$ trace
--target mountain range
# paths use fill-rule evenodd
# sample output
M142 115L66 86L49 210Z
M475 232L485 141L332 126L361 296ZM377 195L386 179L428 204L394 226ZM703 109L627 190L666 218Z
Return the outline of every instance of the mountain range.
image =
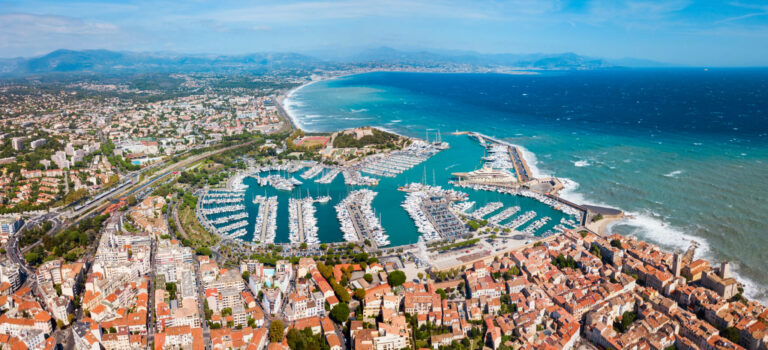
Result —
M101 50L56 50L40 57L0 59L0 74L16 76L56 73L135 73L162 72L265 72L282 70L326 68L339 68L345 66L382 66L405 65L417 67L434 68L445 66L460 66L485 69L495 68L555 70L572 69L600 69L624 66L661 66L657 62L629 59L621 62L583 56L573 53L549 54L484 54L473 52L463 52L403 51L385 47L360 51L355 54L343 56L324 55L323 59L315 56L293 53L258 53L242 55L199 55L191 54L124 52Z

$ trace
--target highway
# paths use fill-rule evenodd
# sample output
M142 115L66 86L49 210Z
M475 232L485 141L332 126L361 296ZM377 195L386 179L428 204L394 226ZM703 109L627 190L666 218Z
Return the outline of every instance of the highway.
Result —
M75 212L72 216L76 218L72 223L77 223L85 217L92 215L103 207L105 203L114 201L122 197L137 193L158 180L163 178L176 171L180 171L185 167L208 157L217 154L254 143L256 139L248 142L210 151L197 155L191 156L179 162L168 165L157 172L161 174L144 180L112 195L107 196ZM165 161L142 170L142 172L165 165ZM136 178L137 174L133 173L129 175Z
M211 156L233 149L252 144L258 140L253 140L246 142L192 156L178 162L166 166L159 170L159 174L132 185L126 184L125 189L119 188L112 194L103 197L89 204L69 215L65 215L65 211L61 209L50 211L42 215L28 219L23 226L15 234L10 236L6 246L7 256L11 262L19 264L26 278L24 284L32 289L33 293L43 306L37 286L35 270L26 263L23 254L42 243L42 239L20 250L18 243L19 235L26 229L33 227L46 221L51 221L53 225L46 235L54 235L70 225L77 224L82 220L97 213L111 203L122 197L134 194L138 197L142 197L151 192L156 184L169 175L182 170L187 166ZM52 335L68 349L72 349L73 341L71 330L56 330ZM165 161L127 175L133 179L138 178L140 173L166 165ZM148 317L148 337L150 341L154 340L154 313L150 311L152 317ZM86 261L90 261L98 244L92 244L85 256ZM206 340L206 344L210 344L210 332L205 321L203 321L204 336ZM198 290L204 297L199 271L196 271L198 275ZM150 291L154 282L154 268L149 277ZM149 311L154 309L152 295L149 299ZM76 319L82 319L82 309L76 311ZM154 263L156 246L153 244L151 257ZM203 317L202 301L200 312ZM65 220L68 216L73 220Z

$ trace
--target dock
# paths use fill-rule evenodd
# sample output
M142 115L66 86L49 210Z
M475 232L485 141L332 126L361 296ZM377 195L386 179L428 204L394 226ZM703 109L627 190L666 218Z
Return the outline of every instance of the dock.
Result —
M289 200L289 227L290 233L289 238L292 243L303 243L314 244L319 243L317 236L318 229L315 214L316 210L313 204L318 200L311 197L299 199L293 198Z
M356 234L358 238L358 241L363 242L365 238L364 233L365 229L362 221L363 215L358 204L355 202L351 202L348 206L351 213L352 220L352 224L355 230ZM376 244L373 242L372 240L372 244Z
M531 172L527 164L527 163L522 155L520 150L516 147L509 145L508 150L511 158L513 162L514 169L520 183L524 183L534 179L531 175Z
M382 226L379 218L377 218L370 204L377 193L368 189L363 189L352 192L343 200L336 205L337 216L345 239L349 242L357 241L361 242L368 239L373 247L377 248L381 246L386 246L390 244L389 238Z
M261 197L253 201L259 204L258 213L255 226L253 238L255 242L257 236L260 243L273 243L275 237L277 213L277 197Z

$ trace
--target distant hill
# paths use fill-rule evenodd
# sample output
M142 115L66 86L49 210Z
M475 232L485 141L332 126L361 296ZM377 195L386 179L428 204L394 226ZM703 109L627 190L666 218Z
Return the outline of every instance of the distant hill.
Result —
M317 68L340 68L351 65L362 67L387 67L404 65L427 68L440 68L448 66L479 69L531 69L554 70L593 69L611 68L621 66L663 66L661 63L643 60L625 59L613 61L583 56L573 53L549 54L484 54L468 51L403 51L385 47L361 51L347 56L334 56L323 59L295 53L258 53L243 55L201 55L166 53L150 53L120 52L104 50L57 50L42 56L31 58L0 59L0 75L24 75L56 73L112 73L191 72L264 72L280 70L309 70Z
M338 60L348 62L373 62L385 64L399 64L433 66L438 66L442 64L453 64L492 67L502 67L528 69L594 69L607 68L617 66L605 60L578 55L574 53L548 54L482 54L474 52L446 52L440 53L428 51L402 51L386 47L382 47L363 51L356 55Z
M259 72L280 69L291 69L310 68L322 62L318 59L311 57L293 53L261 53L232 56L200 55L138 53L128 52L119 52L104 50L85 50L81 51L65 50L57 50L43 56L26 59L21 58L0 60L0 73L18 75L56 73L90 72L97 73L135 73L158 72L220 72L243 71Z

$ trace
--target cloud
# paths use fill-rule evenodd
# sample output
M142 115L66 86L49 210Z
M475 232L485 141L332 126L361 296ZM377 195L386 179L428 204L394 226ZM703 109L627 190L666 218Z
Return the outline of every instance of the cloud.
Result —
M721 20L714 22L717 24L723 24L729 22L735 22L757 17L760 17L768 15L768 6L764 5L756 5L736 2L728 4L736 8L749 10L752 11L741 15L728 17Z
M715 23L719 24L729 22L737 21L750 18L768 15L768 11L764 12L760 12L750 13L743 15L726 18L722 20L720 20L716 22Z
M23 13L6 13L0 15L0 51L17 55L33 55L45 53L55 48L102 48L110 48L117 44L115 40L108 40L120 34L119 28L113 24L102 22L90 21L64 16L52 16Z
M483 11L481 6L468 6L462 3L413 1L399 0L365 1L355 1L343 0L339 1L298 2L291 3L282 2L261 2L255 5L224 9L192 15L199 16L224 22L253 22L279 24L299 24L303 21L318 21L348 19L357 19L369 17L383 17L398 18L402 17L443 18L486 19L494 16L494 11ZM528 5L520 8L531 9L541 7L541 5ZM518 0L513 2L535 4L535 1Z
M108 23L87 21L75 18L60 16L53 16L39 15L24 13L10 13L6 14L0 14L0 33L33 33L37 35L52 34L72 34L76 35L101 33L117 31L117 26Z

